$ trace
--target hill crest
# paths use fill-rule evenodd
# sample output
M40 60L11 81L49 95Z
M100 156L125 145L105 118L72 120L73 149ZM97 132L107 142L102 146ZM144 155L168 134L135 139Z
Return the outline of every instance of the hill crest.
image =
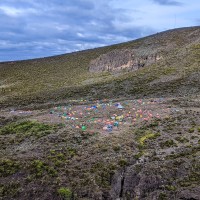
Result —
M186 95L190 89L192 73L198 72L199 66L200 27L191 27L189 28L182 28L166 31L142 38L129 42L98 48L71 53L63 55L30 60L0 63L0 68L1 72L0 79L0 91L1 95L0 100L1 104L12 102L20 103L41 102L45 102L51 100L60 100L64 98L78 98L82 97L95 98L103 98L113 96L133 96L137 97L147 95L169 95L173 93L175 95ZM194 94L200 92L196 85L194 92L189 92L189 94ZM157 84L156 88L152 86L152 82ZM162 82L164 76L168 81ZM174 79L170 77L177 77L178 74L179 79ZM171 85L176 88L172 90Z

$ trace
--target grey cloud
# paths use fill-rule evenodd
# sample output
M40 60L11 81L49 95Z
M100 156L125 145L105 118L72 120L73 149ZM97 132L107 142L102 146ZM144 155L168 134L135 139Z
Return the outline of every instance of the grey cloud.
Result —
M127 9L116 9L108 5L107 1L103 0L99 3L91 0L75 0L71 1L59 0L45 0L41 1L37 0L19 0L16 4L16 0L6 0L0 3L0 6L4 6L25 10L28 8L36 10L38 12L26 12L26 16L10 16L0 11L0 22L1 26L0 33L0 41L5 41L0 44L0 61L20 59L28 59L36 57L41 57L48 56L90 48L112 44L130 40L152 33L156 31L148 27L133 26L120 28L115 25L116 20L120 24L131 21L127 15Z
M160 5L173 6L180 6L183 4L181 2L174 0L153 0L154 2L160 4Z

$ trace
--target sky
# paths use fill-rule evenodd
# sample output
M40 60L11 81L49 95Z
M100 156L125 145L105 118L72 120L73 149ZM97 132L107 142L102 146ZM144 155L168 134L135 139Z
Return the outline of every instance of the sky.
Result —
M129 41L169 29L192 26L200 26L200 0L108 0L0 0L0 61L9 61L20 60L44 57L56 55L114 44Z

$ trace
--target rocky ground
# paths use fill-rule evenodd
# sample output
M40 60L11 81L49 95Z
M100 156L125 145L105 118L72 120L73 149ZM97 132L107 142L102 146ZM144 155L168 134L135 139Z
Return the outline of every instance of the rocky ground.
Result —
M177 98L131 99L120 99L88 101L83 100L71 101L46 105L29 106L18 108L13 107L2 109L0 117L0 199L44 199L48 200L65 199L94 199L98 200L109 199L150 199L179 199L196 200L200 199L200 164L199 160L200 152L200 120L199 97L194 98Z

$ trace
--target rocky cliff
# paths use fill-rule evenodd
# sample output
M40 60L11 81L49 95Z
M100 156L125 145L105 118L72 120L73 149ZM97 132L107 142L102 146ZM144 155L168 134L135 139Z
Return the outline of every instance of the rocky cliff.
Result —
M162 59L162 56L160 52L147 52L143 53L140 51L133 49L124 49L120 50L114 50L105 54L101 55L97 58L91 61L89 67L89 71L92 72L97 72L110 71L114 72L115 71L119 71L123 70L130 71L138 70L139 68L147 66L155 63L161 59Z

